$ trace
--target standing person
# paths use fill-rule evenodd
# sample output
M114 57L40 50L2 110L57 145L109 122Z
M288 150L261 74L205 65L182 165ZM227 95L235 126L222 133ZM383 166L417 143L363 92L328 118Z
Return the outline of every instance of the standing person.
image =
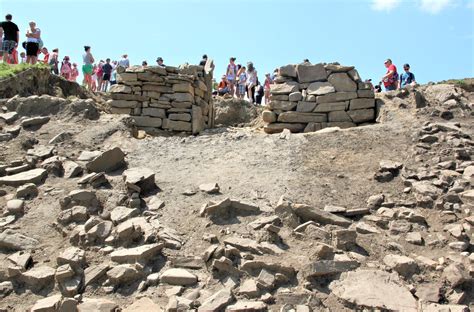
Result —
M51 70L51 72L57 75L59 75L59 50L60 49L56 48L51 51L53 52L49 57L49 63Z
M93 89L92 88L92 83L93 65L94 61L95 61L90 51L92 47L88 46L84 46L85 54L83 55L83 59L84 65L82 66L82 70L84 75L84 79L85 83L89 90Z
M398 80L399 76L398 75L396 66L392 63L391 59L387 59L384 63L384 64L387 69L387 73L383 76L381 80L383 83L386 90L386 91L390 91L395 90L398 88Z
M93 66L92 73L93 71L91 78L91 91L96 92L97 90L97 66L95 63Z
M47 65L48 63L49 65L49 61L50 55L48 49L45 47L44 46L41 50L41 52L44 56L42 62Z
M115 85L116 83L116 77L117 71L116 71L118 64L118 62L117 61L113 61L112 64L112 72L111 76L110 85Z
M61 76L67 80L71 80L70 79L72 68L71 63L68 61L70 60L69 56L65 56L62 62L60 70Z
M415 75L414 74L410 72L410 65L408 64L404 64L403 67L404 71L405 72L400 75L400 88L406 87L407 85L411 85L416 84L415 77Z
M245 66L242 66L237 73L238 81L238 87L237 85L238 92L238 96L240 99L244 99L246 92L247 75Z
M75 63L72 64L73 66L71 70L70 81L76 82L78 75L79 77L79 72L77 66L77 64Z
M251 103L255 103L255 98L254 100L255 92L254 94L256 84L258 79L257 76L257 71L254 66L252 62L248 62L247 67L247 87L248 97Z
M235 57L231 57L228 64L226 72L227 80L229 84L230 93L233 97L235 90L235 83L237 72L237 67L235 63L236 58Z
M102 60L101 59L95 70L97 82L97 91L102 91L101 87L102 85L103 75L103 71L102 66L106 63Z
M266 73L266 77L264 83L264 89L265 103L266 105L269 103L270 91L270 85L273 84L273 80L271 78L270 73Z
M99 86L100 91L102 91L106 92L108 88L108 85L111 79L111 76L113 68L111 64L110 63L110 58L106 58L106 63L102 65L103 78L102 79L102 85Z
M39 49L39 45L41 38L41 31L40 29L36 27L36 23L32 20L29 24L30 28L27 30L26 37L27 37L26 44L27 63L34 65L37 61Z
M202 57L202 59L199 64L201 66L205 66L207 62L208 58L207 54L204 54Z
M26 63L26 54L25 52L21 52L20 55L20 62L21 64Z
M125 53L122 57L122 58L119 62L119 66L121 66L125 68L126 68L130 67L130 63L128 57L127 53L126 55Z
M148 65L147 61L142 61L142 67L145 67L145 69Z
M257 106L262 104L262 100L264 96L264 90L263 86L262 86L257 77L257 82L255 88L255 98Z
M156 61L158 66L162 67L166 67L166 65L165 65L162 57L158 57Z
M12 15L8 13L5 17L6 20L0 23L0 42L3 34L3 39L0 53L0 57L4 63L8 63L12 61L12 56L14 49L18 46L19 38L19 29L17 25L12 22Z

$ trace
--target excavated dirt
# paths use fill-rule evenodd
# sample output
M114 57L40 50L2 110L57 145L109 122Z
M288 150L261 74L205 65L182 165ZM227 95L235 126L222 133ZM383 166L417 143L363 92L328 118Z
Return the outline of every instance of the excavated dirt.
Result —
M140 140L133 138L123 116L102 113L98 120L90 120L81 115L56 113L46 124L34 129L23 129L9 141L0 142L0 164L9 166L14 160L27 161L25 145L44 146L56 135L65 131L71 134L64 142L54 144L54 154L76 162L82 151L105 151L118 146L125 154L126 168L146 167L154 172L158 190L142 196L141 215L158 222L160 230L157 241L168 234L182 246L166 246L161 253L145 264L151 271L136 279L111 286L104 278L95 284L78 290L83 295L75 299L99 298L110 300L123 309L141 297L147 297L163 309L174 311L170 304L171 292L177 292L179 298L193 298L192 304L178 310L198 309L210 296L229 286L229 275L236 278L233 302L266 300L269 311L288 311L305 306L315 311L347 311L366 308L383 310L382 306L359 305L339 297L329 286L332 281L342 280L341 272L307 278L308 265L319 260L315 253L322 243L333 244L335 232L344 228L333 224L316 224L311 231L295 232L290 217L275 210L282 196L291 203L290 211L298 203L321 209L329 205L365 211L347 217L352 223L351 229L357 234L356 245L348 247L333 246L333 257L319 259L349 259L357 262L360 269L387 271L399 275L401 287L421 303L419 287L427 285L440 292L436 303L457 305L451 311L474 308L472 224L473 201L462 194L472 189L473 178L465 178L466 182L455 184L466 169L474 164L470 159L474 156L473 94L451 85L440 85L444 87L423 86L406 94L398 91L378 96L379 123L350 129L326 129L315 133L266 135L259 127L225 127L207 130L200 136L148 136ZM250 239L256 242L275 242L274 235L264 229L254 230L248 225L260 218L277 214L281 219L277 242L279 252L252 253L242 247L224 252L237 270L247 260L259 260L294 269L297 274L288 281L280 282L251 299L237 292L244 281L257 278L247 273L215 269L211 260L197 269L186 269L198 277L198 283L178 290L164 283L142 287L141 282L152 272L162 273L171 266L171 259L191 256L200 258L212 244L204 238L212 234L223 248L225 240L233 237ZM0 227L0 232L8 229L38 240L39 244L32 250L33 268L44 265L57 268L56 258L68 247L76 246L86 250L87 267L110 262L108 244L76 244L71 241L76 224L62 225L56 221L61 211L60 202L70 191L78 189L78 177L69 179L49 173L44 183L38 185L39 195L25 201L25 213L18 215L13 223ZM41 298L60 293L57 282L40 290L31 290L18 278L3 277L0 273L0 282L11 281L14 288L0 302L0 307L9 311L25 311ZM95 191L102 205L101 217L105 220L111 217L107 213L131 198L122 179L124 168L104 174L109 184L96 188L86 185L85 189ZM221 202L226 198L259 206L260 213L213 219L199 214L204 204ZM390 266L384 259L389 253L416 259L419 255L434 260L434 266L428 267L419 261L416 273L408 275ZM379 171L381 161L399 162L402 167L388 182L379 182L374 177ZM437 198L428 199L420 195L413 186L418 180L427 181L440 189ZM445 269L451 264L464 265L463 279L455 283ZM15 193L15 187L0 186L0 206L4 208ZM400 214L384 221L386 215L398 209L408 209L417 216L403 219ZM200 191L199 186L206 183L217 183L221 189L215 195ZM412 232L421 233L424 242L417 245L407 242L406 235ZM15 252L5 248L0 250L1 269L9 266L7 258ZM367 210L369 196L384 194L383 202ZM378 233L366 234L354 229L362 222L371 225ZM394 224L402 219L411 226L406 232L394 233ZM460 225L461 233L456 238L447 231L446 225ZM325 230L333 236L332 240L320 239L315 228ZM121 244L115 241L112 248L141 246L144 242ZM152 200L163 200L165 206L151 211ZM22 117L11 124L2 123L3 132L21 123ZM468 245L461 250L450 247L452 242L464 242ZM460 201L445 200L448 193L459 195ZM438 124L450 126L447 131L434 131ZM437 136L436 142L427 143L426 135ZM234 124L253 122L248 120L228 121ZM444 175L456 176L444 184ZM195 299L191 294L195 289L201 291ZM445 166L450 173L440 172ZM300 216L298 223L303 224L305 220ZM224 307L212 311L224 311Z

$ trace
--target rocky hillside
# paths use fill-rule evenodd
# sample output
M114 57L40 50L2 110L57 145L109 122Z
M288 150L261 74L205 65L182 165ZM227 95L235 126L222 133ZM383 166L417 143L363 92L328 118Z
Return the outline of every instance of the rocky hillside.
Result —
M453 84L437 84L377 95L378 123L349 129L329 128L312 133L267 135L261 127L224 127L207 130L200 136L146 136L129 128L127 117L99 112L96 99L81 99L60 94L9 98L12 94L2 93L0 120L0 204L3 208L0 228L0 311L7 311L244 311L467 311L474 308L473 210L474 206L474 125L473 120L474 94ZM232 124L249 123L230 118ZM223 111L238 110L230 104Z

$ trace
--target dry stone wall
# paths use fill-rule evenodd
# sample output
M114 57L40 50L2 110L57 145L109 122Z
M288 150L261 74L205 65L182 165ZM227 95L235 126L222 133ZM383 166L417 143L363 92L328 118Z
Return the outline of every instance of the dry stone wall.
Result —
M211 96L212 88L212 66L206 67L190 65L184 65L178 68L169 66L163 67L156 66L148 67L135 66L127 69L119 68L117 76L117 84L112 86L110 90L112 99L108 101L112 113L131 115L134 125L138 128L152 133L159 129L180 132L186 132L196 134L207 128L213 127L213 108Z
M375 121L375 104L374 93L371 89L371 85L362 81L356 69L352 66L342 66L336 63L328 64L315 64L304 63L297 65L287 65L279 68L279 73L275 80L275 84L271 85L271 94L270 101L262 115L263 119L267 124L264 128L266 133L278 133L288 128L291 132L312 132L328 127L339 127L343 128L354 127L358 125Z

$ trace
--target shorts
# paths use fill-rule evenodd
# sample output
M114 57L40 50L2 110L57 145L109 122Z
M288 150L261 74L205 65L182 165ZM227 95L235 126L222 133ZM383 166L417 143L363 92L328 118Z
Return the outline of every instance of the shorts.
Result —
M104 74L103 75L103 81L110 81L111 75L112 74L108 74L106 73Z
M27 42L26 47L26 52L27 56L32 56L37 57L38 55L39 48L39 44L35 42Z
M239 84L238 86L239 94L244 95L246 92L246 85L244 84Z
M91 64L86 64L82 66L82 70L83 74L88 75L92 75L93 71L93 65Z
M12 54L16 46L16 42L12 40L4 40L2 44L2 51L6 52L8 54Z
M235 76L231 75L229 75L228 74L227 79L229 82L230 83L234 83L235 79Z
M388 91L392 91L397 89L397 88L396 84L391 84L393 85L389 85L385 86L385 90Z

